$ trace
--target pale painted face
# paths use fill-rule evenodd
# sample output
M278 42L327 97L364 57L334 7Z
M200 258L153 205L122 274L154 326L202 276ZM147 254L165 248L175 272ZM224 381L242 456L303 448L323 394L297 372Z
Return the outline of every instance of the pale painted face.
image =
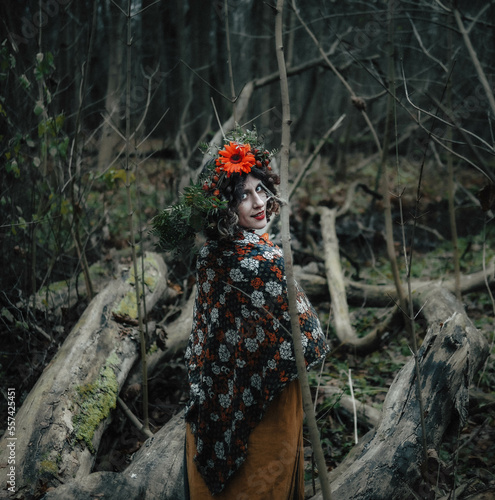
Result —
M257 230L262 229L267 225L266 212L266 203L268 198L267 193L263 186L262 182L251 174L249 174L246 179L241 201L238 208L239 225L243 228Z

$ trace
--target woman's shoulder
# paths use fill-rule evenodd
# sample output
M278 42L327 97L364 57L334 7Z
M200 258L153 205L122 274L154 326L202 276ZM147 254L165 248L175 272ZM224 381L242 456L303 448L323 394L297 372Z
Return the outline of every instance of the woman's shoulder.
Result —
M282 250L269 239L268 234L260 235L253 231L244 230L238 233L232 239L210 239L206 241L200 249L199 254L200 259L216 257L231 257L236 260L256 257L271 260L284 256Z
M249 231L245 231L242 236L235 241L235 253L240 257L251 258L255 258L262 260L272 261L283 257L283 252L279 247L269 240L268 234L260 235L254 232Z

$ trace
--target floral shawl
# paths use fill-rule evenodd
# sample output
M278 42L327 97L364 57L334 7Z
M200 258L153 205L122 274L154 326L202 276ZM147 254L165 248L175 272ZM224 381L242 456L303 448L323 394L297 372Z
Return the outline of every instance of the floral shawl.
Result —
M234 241L207 241L200 251L197 263L197 293L193 316L193 326L185 356L189 374L190 398L186 411L186 418L195 437L197 452L195 461L212 494L222 491L227 481L246 459L248 438L252 430L262 418L269 404L289 382L298 377L290 331L290 320L283 254L281 250L266 238L249 231L242 231ZM299 314L306 364L308 369L323 359L328 350L317 314L302 291L298 287L297 305Z

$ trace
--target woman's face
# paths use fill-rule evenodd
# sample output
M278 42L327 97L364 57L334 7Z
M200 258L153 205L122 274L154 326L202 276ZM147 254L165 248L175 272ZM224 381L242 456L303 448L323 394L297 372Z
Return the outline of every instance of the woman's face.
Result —
M246 229L262 229L267 225L266 212L266 203L268 198L267 193L263 186L262 182L251 174L249 174L246 179L242 196L237 212L239 219L239 225Z

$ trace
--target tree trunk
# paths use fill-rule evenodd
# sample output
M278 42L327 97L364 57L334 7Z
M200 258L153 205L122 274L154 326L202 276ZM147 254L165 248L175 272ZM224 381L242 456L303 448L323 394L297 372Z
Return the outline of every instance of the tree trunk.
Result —
M75 478L87 476L90 472L101 437L110 419L111 409L115 407L118 394L130 370L138 358L139 346L132 330L113 319L136 318L134 280L132 273L130 277L124 276L111 282L103 291L94 298L53 359L30 392L16 416L15 441L5 434L0 442L0 467L6 467L10 450L6 445L15 443L15 463L17 497L32 498L44 488L66 482ZM162 295L166 287L166 267L160 255L149 253L145 260L146 303L149 311Z
M122 69L125 39L124 32L126 18L122 12L125 8L122 1L120 0L116 3L121 7L122 11L110 3L109 18L110 22L109 45L109 53L107 86L105 100L105 112L101 135L100 144L98 151L98 171L103 172L111 164L114 155L115 149L120 139L115 129L118 130L121 124L121 118L119 115L123 76Z
M369 432L339 467L331 472L330 479L333 494L336 498L362 500L410 498L412 490L419 494L418 498L429 498L431 487L439 477L442 481L449 480L434 460L426 464L422 463L423 456L419 409L414 383L415 371L412 358L396 376L384 403L381 421L377 429ZM467 317L461 305L452 294L439 287L432 287L418 295L417 301L424 305L423 313L429 323L428 333L418 353L422 375L422 393L424 400L428 455L434 457L445 434L457 432L467 420L470 383L488 356L489 348L487 341ZM318 493L312 500L322 499Z
M177 358L185 351L192 327L193 314L193 310L195 299L195 289L194 287L188 300L184 305L182 310L180 316L169 324L163 327L165 331L165 349L155 351L147 356L148 373L150 377L161 366L168 361L172 359ZM136 366L129 375L124 388L124 393L127 387L140 382L141 378L141 370Z

